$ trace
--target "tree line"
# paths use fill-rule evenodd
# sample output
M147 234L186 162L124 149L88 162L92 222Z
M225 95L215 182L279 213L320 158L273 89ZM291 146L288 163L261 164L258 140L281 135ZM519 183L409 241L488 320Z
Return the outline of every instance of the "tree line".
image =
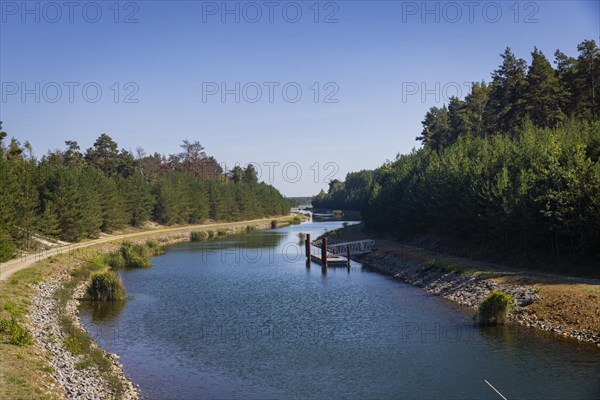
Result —
M600 115L600 52L594 40L585 40L577 46L579 54L576 58L568 56L558 49L555 53L556 70L541 51L535 48L531 55L531 64L528 66L525 60L516 57L508 47L501 56L502 64L493 73L489 85L484 82L472 84L471 92L463 100L452 96L447 106L433 107L427 112L422 122L423 130L417 139L427 146L436 149L448 146L456 141L462 135L485 137L500 135L517 136L527 119L537 127L546 128L554 127L569 117L582 120L597 121Z
M600 56L594 41L585 41L578 46L579 58L570 58L557 51L557 69L553 69L538 50L534 50L532 63L526 75L524 62L513 57L509 49L502 55L503 65L493 73L490 85L476 84L465 100L452 99L449 108L432 108L423 120L424 131L418 139L425 145L374 170L348 174L345 182L332 181L328 193L322 192L313 199L314 207L359 209L368 228L392 233L404 239L431 233L449 241L468 244L486 251L516 255L524 259L543 254L557 260L568 258L594 268L597 274L600 262L600 126L597 95L600 78Z
M17 251L34 248L36 235L74 242L87 238L96 238L103 232L108 233L128 226L139 227L150 221L162 224L198 224L209 220L232 221L288 214L290 204L274 187L258 181L256 170L250 164L246 168L236 167L230 172L224 172L215 159L207 155L200 143L183 140L182 153L165 156L158 153L148 155L139 147L136 156L127 150L119 150L116 142L106 134L100 135L93 145L83 153L76 141L67 141L65 150L50 151L39 160L34 157L31 145L27 141L22 145L14 138L5 144L7 133L2 131L0 125L0 262L14 257Z

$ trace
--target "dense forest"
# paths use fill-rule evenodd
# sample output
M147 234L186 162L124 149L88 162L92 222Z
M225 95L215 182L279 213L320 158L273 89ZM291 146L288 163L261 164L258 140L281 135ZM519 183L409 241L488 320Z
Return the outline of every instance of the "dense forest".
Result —
M361 210L364 221L370 228L394 233L404 238L433 234L451 240L521 255L545 253L555 258L567 256L598 266L600 259L600 110L598 95L600 91L600 53L595 42L587 39L578 46L579 55L576 59L556 50L555 69L539 50L534 49L530 66L507 49L502 55L502 65L493 72L490 84L476 83L464 100L452 98L448 106L430 108L423 121L423 131L417 139L423 143L423 147L371 171L364 171L348 174L345 182L331 181L328 193L322 192L313 199L313 205L318 208Z
M0 262L13 257L17 251L34 248L37 235L73 242L86 238L98 237L101 232L109 233L127 226L139 227L149 221L167 225L203 223L208 220L231 221L288 214L289 202L272 186L258 182L256 170L249 164L245 169L238 166L225 173L214 158L207 156L200 143L183 140L181 154L165 156L160 154L146 155L140 147L135 156L130 151L118 150L118 145L110 136L103 134L83 153L76 141L67 141L65 150L52 151L37 160L29 143L20 144L15 138L5 145L6 132L2 132L0 126Z

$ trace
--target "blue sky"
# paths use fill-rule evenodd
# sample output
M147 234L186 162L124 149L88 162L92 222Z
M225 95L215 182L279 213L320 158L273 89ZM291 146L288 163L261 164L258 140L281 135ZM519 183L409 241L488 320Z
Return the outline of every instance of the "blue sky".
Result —
M64 140L76 139L85 150L102 133L109 133L122 148L134 151L140 145L148 153L177 153L182 139L197 140L227 168L252 162L260 168L262 179L271 182L287 196L314 195L332 178L344 179L346 172L374 168L419 145L414 139L420 133L423 116L430 106L441 106L451 94L466 95L465 83L490 79L490 73L500 64L500 53L509 45L518 56L528 60L535 45L551 59L556 48L575 57L578 42L600 37L600 10L598 1L477 2L325 1L225 2L183 1L121 1L71 2L17 2L1 0L0 5L0 119L9 135L31 142L38 158L49 149L64 148Z

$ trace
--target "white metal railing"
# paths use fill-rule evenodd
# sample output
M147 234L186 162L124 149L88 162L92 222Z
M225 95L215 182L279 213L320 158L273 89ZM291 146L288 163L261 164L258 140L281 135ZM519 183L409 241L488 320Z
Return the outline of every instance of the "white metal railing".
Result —
M350 255L364 254L373 251L375 240L364 240L349 242L335 244L331 244L327 246L328 252L334 255L344 255L348 254L348 248L350 251Z

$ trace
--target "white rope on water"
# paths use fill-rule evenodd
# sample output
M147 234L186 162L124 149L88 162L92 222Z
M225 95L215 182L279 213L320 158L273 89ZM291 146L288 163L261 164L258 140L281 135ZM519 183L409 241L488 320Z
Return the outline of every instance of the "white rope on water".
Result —
M493 385L486 380L484 380L486 384L488 384L502 399L507 400L507 398L500 393Z

